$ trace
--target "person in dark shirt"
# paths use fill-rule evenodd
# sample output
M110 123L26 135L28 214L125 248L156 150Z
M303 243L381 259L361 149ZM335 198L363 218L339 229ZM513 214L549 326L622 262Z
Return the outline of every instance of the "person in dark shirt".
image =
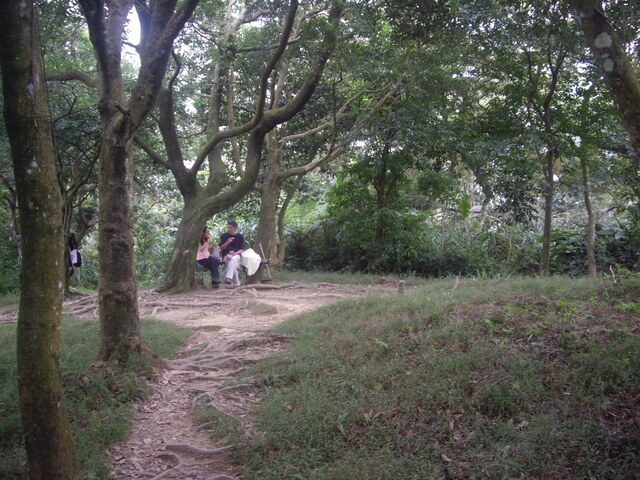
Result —
M240 264L241 254L244 249L244 239L243 235L237 232L237 223L231 220L227 224L227 232L222 234L220 238L220 242L221 256L226 265L226 272L224 282L227 284L233 284L234 288L240 286L238 272L238 268Z

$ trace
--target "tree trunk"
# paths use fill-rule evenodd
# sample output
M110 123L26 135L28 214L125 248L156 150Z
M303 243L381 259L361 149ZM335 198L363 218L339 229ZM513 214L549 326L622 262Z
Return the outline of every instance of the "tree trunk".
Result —
M179 225L170 260L168 272L161 290L168 290L177 292L186 291L192 288L194 283L193 273L195 266L196 254L199 240L207 220L213 215L209 215L209 210L203 207L204 203L202 199L193 199L186 201L183 211L183 214Z
M78 479L78 466L68 418L64 408L60 363L60 331L62 304L63 259L62 204L55 163L55 150L37 27L32 2L13 0L5 3L3 13L0 17L0 48L6 124L11 148L20 212L20 221L24 258L20 280L21 293L17 332L17 355L20 411L27 455L30 479Z
M550 252L553 208L554 186L554 166L555 156L553 148L549 148L547 152L544 172L545 182L544 205L544 215L543 238L539 273L543 275L548 275L550 266Z
M601 0L566 0L574 12L575 17L584 33L590 48L602 73L604 81L613 97L615 106L621 117L624 125L628 132L638 160L640 163L640 84L636 72L622 46L613 26L603 10Z
M99 180L99 211L100 221L98 227L99 270L100 274L98 289L100 328L101 326L101 358L107 361L125 359L130 353L141 353L140 327L138 305L138 297L135 266L133 232L132 193L133 167L130 152L130 137L125 119L115 120L104 131L100 159L101 166Z
M379 214L386 208L387 178L387 167L390 148L389 142L384 147L381 158L382 163L379 165L378 172L374 180L374 187L376 194L376 206ZM385 223L384 218L378 214L375 233L375 238L379 251L376 257L379 255L384 248L385 236Z
M581 155L580 160L582 175L583 190L586 212L587 210L588 222L586 238L587 258L587 270L588 276L593 277L597 275L595 251L595 237L596 217L592 207L589 184L590 184L589 171L586 159Z
M254 250L260 255L264 254L271 264L277 264L277 256L276 231L278 204L282 183L282 181L276 173L272 173L270 169L266 180L262 186L259 219L254 245Z
M303 179L303 175L298 175L293 184L287 191L286 197L278 213L277 229L278 241L278 250L276 260L273 264L273 268L278 269L283 265L286 251L285 219L287 209L296 192L297 192Z
M149 4L132 0L78 0L87 24L97 63L100 97L99 108L103 124L100 155L99 194L99 238L98 245L100 276L98 292L101 333L101 358L106 361L123 359L140 352L141 347L132 222L132 190L133 170L131 151L133 136L154 105L164 78L174 40L192 14L199 0L185 0L177 6L175 0L157 0ZM137 79L126 101L122 71L122 48L125 22L135 2L140 22L141 40L136 49L140 55L140 68Z

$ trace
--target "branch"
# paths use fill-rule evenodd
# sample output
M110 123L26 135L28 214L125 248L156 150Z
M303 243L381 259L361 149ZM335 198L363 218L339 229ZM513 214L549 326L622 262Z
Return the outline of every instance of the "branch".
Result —
M146 142L138 135L134 135L134 143L138 146L149 155L150 158L157 163L170 170L170 165L168 160L155 150Z
M52 74L47 75L47 81L52 81L61 82L73 80L79 81L87 86L91 88L98 89L98 81L83 72L79 71L70 71L68 72Z
M336 45L337 41L336 28L337 30L342 14L342 4L337 1L333 3L329 12L329 19L330 27L326 31L320 49L320 55L315 65L309 73L303 85L296 95L284 106L264 113L264 118L262 125L265 129L269 130L281 123L285 122L290 119L300 111L311 97L322 76L325 66Z
M175 71L168 83L168 89L173 89L174 84L178 77L181 70L182 64L179 58L174 49L173 48L171 52L172 58L173 58L176 65Z
M261 76L259 94L255 115L250 121L237 127L218 132L213 136L201 150L191 170L193 172L198 172L210 151L219 143L225 139L240 135L249 131L259 124L263 117L269 78L275 66L285 51L290 34L293 27L298 5L297 0L291 0L291 4L289 10L285 19L280 42L276 52L274 52Z
M319 126L301 133L291 135L283 137L279 140L279 144L282 145L288 142L308 137L312 135L328 128L335 125L335 118ZM350 104L367 91L366 87L360 91L346 101L338 111L335 116L338 116L344 112Z
M292 168L279 172L278 173L278 179L285 179L294 176L300 176L305 174L324 164L331 162L337 158L347 150L343 145L336 147L331 147L329 152L325 156L310 162L302 166Z
M157 98L157 94L160 89L168 61L168 57L171 53L174 41L195 9L200 0L185 0L173 14L169 11L176 2L168 2L164 4L156 1L151 12L150 27L148 32L149 38L145 38L145 43L141 43L141 64L145 66L140 72L131 96L131 104L132 120L134 125L139 125L153 105ZM165 27L160 30L156 25Z
M525 55L527 59L527 70L529 81L531 87L528 93L528 102L533 108L536 112L540 118L543 118L543 113L540 107L537 103L535 99L535 94L537 89L539 76L538 74L538 78L534 77L533 68L533 61L530 54L528 50L525 50Z

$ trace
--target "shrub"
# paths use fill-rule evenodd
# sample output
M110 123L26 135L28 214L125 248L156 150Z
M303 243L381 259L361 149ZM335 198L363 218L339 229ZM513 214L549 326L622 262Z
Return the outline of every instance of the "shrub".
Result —
M539 256L539 246L534 232L518 227L506 227L499 230L491 230L476 222L455 224L444 226L426 222L420 215L408 213L403 215L397 214L383 246L377 245L370 220L367 225L356 221L345 224L332 219L327 219L317 222L306 230L294 230L289 233L286 266L293 269L335 271L412 274L430 277L439 277L451 275L478 275L522 273L530 273L535 270Z

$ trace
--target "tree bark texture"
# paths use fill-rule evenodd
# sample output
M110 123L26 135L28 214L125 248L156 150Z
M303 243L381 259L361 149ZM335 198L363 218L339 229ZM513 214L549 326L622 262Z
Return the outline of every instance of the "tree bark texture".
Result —
M587 275L594 278L597 274L595 249L596 217L592 205L590 191L590 181L589 170L586 158L581 155L580 160L582 178L584 201L588 219L586 237L587 261Z
M274 267L277 269L283 265L286 251L285 219L287 210L294 196L298 191L304 175L297 175L291 187L286 189L286 196L280 209L278 212L277 226L278 246L277 256L275 258ZM271 255L272 259L275 256Z
M23 263L20 280L21 290L17 332L17 356L21 418L28 461L29 479L78 479L78 466L68 418L64 406L60 364L60 332L63 286L63 256L62 201L56 170L52 123L48 105L46 86L33 2L12 0L5 3L0 20L0 50L6 123L10 144L19 205L23 252Z
M554 187L554 170L555 156L553 148L549 148L546 155L544 171L545 184L544 201L544 210L543 235L539 273L543 275L548 275L550 267L550 257L551 237L553 209Z
M174 244L170 261L170 266L174 266L169 272L167 278L172 280L172 285L176 291L183 291L192 288L194 282L193 273L198 243L204 227L207 221L210 217L207 210L203 208L204 199L196 197L186 201Z
M261 186L260 205L259 220L255 236L254 249L258 254L264 254L276 268L277 258L277 246L275 234L276 232L278 204L282 185L282 182L286 178L282 178L276 173L268 173L265 183Z
M605 84L613 96L615 105L629 134L637 158L640 159L640 84L636 73L623 48L612 24L604 12L601 0L567 0L587 40L589 46L602 73Z
M105 3L99 0L79 0L86 20L97 63L100 98L99 106L103 127L100 156L99 191L99 259L100 277L98 290L101 333L101 359L106 360L118 360L139 352L141 348L132 223L132 192L133 170L131 151L133 136L154 105L164 77L174 40L194 11L199 0L186 0L176 9L177 0L159 0L143 6L136 4L141 26L141 40L138 46L141 66L129 99L125 100L121 65L122 41L126 19L134 4L134 0L114 0Z
M103 360L123 359L132 353L141 353L141 345L137 285L135 271L132 208L133 167L128 136L111 131L114 126L116 130L121 126L115 118L104 131L101 153L101 165L99 177L99 237L98 244L100 273L98 291L100 311L101 349L100 355Z
M539 270L540 274L549 275L550 265L551 242L553 207L555 184L555 164L558 157L558 151L555 138L555 131L552 116L552 105L556 91L560 72L567 53L560 49L552 63L550 54L548 58L548 66L551 77L541 106L536 99L536 91L538 87L538 81L536 76L532 74L533 61L529 60L529 76L531 87L529 98L533 107L543 124L546 147L546 153L543 168L545 182L544 189L544 210L543 237Z

